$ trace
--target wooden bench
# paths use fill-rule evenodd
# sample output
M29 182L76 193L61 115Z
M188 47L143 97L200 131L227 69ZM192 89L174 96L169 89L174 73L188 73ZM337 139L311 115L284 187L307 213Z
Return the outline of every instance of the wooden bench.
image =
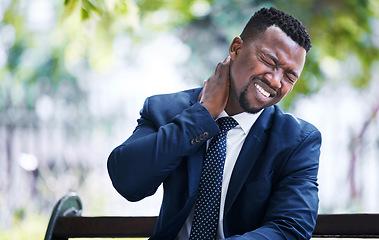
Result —
M153 233L157 217L85 217L81 216L82 212L82 204L79 196L75 193L70 193L65 196L55 205L45 236L45 240L60 240L72 238L101 238L128 237L130 238L143 237L149 238ZM379 238L379 214L320 214L317 219L316 226L313 235L314 238Z

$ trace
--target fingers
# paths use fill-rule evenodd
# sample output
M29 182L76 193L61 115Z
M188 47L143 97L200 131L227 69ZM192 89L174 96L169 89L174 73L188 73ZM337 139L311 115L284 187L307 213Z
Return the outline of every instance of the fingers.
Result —
M225 58L223 62L220 62L216 68L215 73L215 78L211 80L217 80L218 84L222 84L223 85L225 84L229 86L229 77L230 61L230 57L228 56L229 57Z
M223 62L219 62L213 74L208 79L204 81L204 86L207 84L222 84L220 85L228 84L229 82L229 71L230 61L230 57L227 57Z
M217 73L218 71L229 72L230 62L230 56L226 57L228 58L225 58L223 62L218 63L218 64L215 71Z
M226 105L228 99L229 91L229 75L230 57L226 57L222 62L218 63L214 73L208 79L204 81L204 86L202 91L199 97L200 102L205 106L215 119L224 109Z

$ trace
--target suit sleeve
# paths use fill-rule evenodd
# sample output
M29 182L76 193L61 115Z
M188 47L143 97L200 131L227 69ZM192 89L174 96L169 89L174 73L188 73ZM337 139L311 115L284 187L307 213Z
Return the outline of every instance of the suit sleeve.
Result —
M137 201L154 194L158 187L172 171L176 169L184 157L189 155L195 151L210 138L219 132L219 128L212 117L206 109L198 102L179 113L170 120L166 120L167 116L163 116L163 110L152 109L149 97L145 102L144 106L140 113L141 116L138 120L138 124L132 135L122 144L113 150L108 159L108 171L113 185L118 192L127 199L131 201Z
M319 131L315 130L310 133L299 145L293 152L284 167L282 177L272 190L272 194L267 207L265 215L262 221L262 226L253 231L248 232L240 236L233 236L227 239L233 240L242 239L254 239L258 240L281 239L310 239L315 226L317 215L319 199L318 198L318 190L317 177L318 171L321 140L321 135Z

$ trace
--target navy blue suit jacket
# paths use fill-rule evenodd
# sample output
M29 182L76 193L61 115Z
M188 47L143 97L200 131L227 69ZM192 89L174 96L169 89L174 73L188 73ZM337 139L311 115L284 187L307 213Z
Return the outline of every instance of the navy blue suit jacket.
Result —
M314 228L318 207L318 189L317 178L321 139L320 132L312 125L283 112L275 105L265 109L252 127L246 139L233 170L226 198L224 213L224 235L228 239L309 239ZM220 132L218 126L210 114L197 100L201 89L193 89L187 91L150 97L145 101L138 124L132 135L122 144L113 150L108 160L108 169L113 185L120 194L130 201L137 201L153 194L163 182L164 196L154 235L150 239L174 239L184 223L195 203L206 145L206 141Z

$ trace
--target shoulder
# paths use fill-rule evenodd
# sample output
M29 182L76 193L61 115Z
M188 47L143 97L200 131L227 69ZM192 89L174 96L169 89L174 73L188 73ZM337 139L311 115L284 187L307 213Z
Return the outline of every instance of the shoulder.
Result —
M146 99L143 107L140 113L143 118L148 118L158 123L158 125L170 122L173 118L184 110L190 107L196 103L200 92L202 88L198 88L194 89L191 89L174 93L163 94L157 95L152 96Z
M190 102L196 102L201 90L201 88L194 88L196 89L191 89L173 93L162 94L151 96L146 100L153 104L159 103L157 104L166 103L173 103L177 104L181 102L186 103L186 104Z
M151 96L146 99L144 105L144 110L149 110L158 109L161 111L165 109L180 108L194 104L197 100L199 93L200 95L201 88L194 88L196 89L191 89L173 93L162 94L156 95Z
M307 138L311 135L317 138L321 138L321 135L318 129L312 124L300 118L299 118L288 112L283 111L279 106L275 105L274 108L274 112L272 128L272 132L277 133L287 140L292 140L296 142L302 141Z
M271 125L268 132L267 151L271 159L276 162L276 166L280 172L278 175L278 179L292 172L296 172L300 169L312 168L317 169L319 159L321 143L321 133L314 125L287 112L285 112L277 106L274 106L271 110Z

